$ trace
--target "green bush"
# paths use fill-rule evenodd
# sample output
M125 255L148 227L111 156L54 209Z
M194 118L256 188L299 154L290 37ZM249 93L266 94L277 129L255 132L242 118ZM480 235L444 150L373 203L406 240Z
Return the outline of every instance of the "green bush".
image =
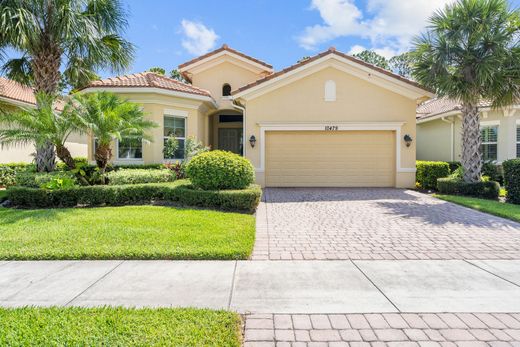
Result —
M200 154L196 156L187 164L186 169L187 176L195 187L206 190L233 189L241 189L245 188L254 182L254 169L250 161L239 155L229 152L216 150Z
M19 171L15 177L16 185L19 186L34 188L39 188L47 184L56 178L62 178L73 179L75 183L75 177L68 172L57 171L49 173L41 173L29 171Z
M173 171L166 169L120 169L118 170L107 173L108 183L110 185L122 185L131 184L150 183L154 183L171 182L175 180L175 175Z
M113 165L109 164L108 170L132 169L140 169L144 170L159 169L164 169L164 165L162 164L117 164Z
M507 192L506 197L507 202L515 204L520 204L520 159L512 159L512 160L503 161L504 179L505 188Z
M500 186L498 182L494 181L485 181L470 183L464 181L458 178L448 177L446 178L439 178L437 185L438 191L443 194L458 195L470 196L480 198L497 200L499 196Z
M460 162L456 161L450 161L446 162L448 163L450 171L450 173L452 173L458 169L458 168L462 166Z
M17 184L16 183L16 174L19 172L29 170L35 167L33 164L21 163L8 163L4 164L0 164L0 187L5 187Z
M450 174L449 166L447 162L425 161L417 161L416 166L416 181L419 187L423 189L437 189L437 179L441 178L446 177Z
M493 162L484 162L483 164L482 171L482 175L485 176L489 177L490 180L500 182L498 183L502 185L504 182L503 171L502 166L494 164Z
M55 190L38 189L16 186L10 187L7 191L8 196L14 206L26 208L47 208L84 206L123 205L149 203L156 201L170 202L186 206L194 206L239 211L254 211L260 201L261 193L260 187L256 185L251 185L247 189L237 190L206 191L194 188L187 179L173 183L158 183L112 186L86 186L67 189Z
M86 157L76 157L74 158L73 158L75 163L78 167L78 165L84 166L89 165L88 160ZM68 169L67 165L63 162L59 161L56 165L56 170L61 171L67 171Z

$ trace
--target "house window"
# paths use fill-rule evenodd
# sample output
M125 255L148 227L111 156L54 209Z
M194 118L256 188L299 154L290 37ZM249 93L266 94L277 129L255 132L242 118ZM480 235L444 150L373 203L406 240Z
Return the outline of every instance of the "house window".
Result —
M330 80L329 80L325 82L324 91L324 97L325 101L336 101L336 85L334 81Z
M222 96L230 96L231 94L231 86L227 83L223 85L222 90Z
M516 157L519 158L520 158L520 125L517 125L516 132Z
M165 155L164 159L184 159L184 153L186 130L186 119L183 117L178 117L166 115L164 117L164 145L166 145L166 142L170 136L174 136L179 142L179 147L173 156L167 157Z
M498 135L498 126L485 126L481 128L482 145L481 149L483 156L484 161L497 161Z
M118 159L142 159L142 138L127 138L129 137L118 140Z

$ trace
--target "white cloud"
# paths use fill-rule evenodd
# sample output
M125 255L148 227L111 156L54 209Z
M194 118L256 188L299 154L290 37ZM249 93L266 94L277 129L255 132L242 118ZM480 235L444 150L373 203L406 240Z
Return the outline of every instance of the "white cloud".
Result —
M359 45L353 45L348 53L348 54L352 55L360 53L367 49L366 47Z
M298 39L300 46L309 49L315 49L319 45L336 38L347 36L353 36L370 40L373 49L384 55L394 55L409 49L412 38L424 30L428 19L434 11L453 1L454 0L415 0L411 1L395 0L367 0L365 12L356 6L353 0L312 0L311 9L318 10L324 23L305 28L303 33Z
M201 55L206 53L215 47L216 42L219 37L213 29L207 28L203 23L191 21L184 19L181 22L183 33L185 37L182 41L182 46L190 53L194 55Z

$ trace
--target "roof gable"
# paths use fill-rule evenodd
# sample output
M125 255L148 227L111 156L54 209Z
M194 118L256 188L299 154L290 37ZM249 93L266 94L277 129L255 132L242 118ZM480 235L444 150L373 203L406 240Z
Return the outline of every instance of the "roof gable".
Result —
M222 58L232 58L231 61L253 71L258 72L272 73L273 69L271 65L231 48L225 44L223 46L213 51L182 64L178 67L181 72L185 74L188 72L198 71L202 71L215 65L215 60L222 60Z
M277 88L292 82L298 79L327 67L331 66L360 78L408 97L416 99L423 97L433 97L433 93L415 82L373 65L343 53L336 51L333 47L326 51L291 66L240 88L231 93L236 98L250 99Z

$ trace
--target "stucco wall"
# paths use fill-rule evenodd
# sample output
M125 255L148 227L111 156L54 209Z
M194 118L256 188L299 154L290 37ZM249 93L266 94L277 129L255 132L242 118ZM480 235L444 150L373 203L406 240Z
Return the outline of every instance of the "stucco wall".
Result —
M452 161L451 124L439 119L425 123L417 124L417 160L442 161Z
M446 145L450 143L451 136L449 131L445 131L450 125L440 120L435 120L417 125L418 160L438 160L443 161L450 160L449 151L446 151ZM500 109L486 112L487 118L481 113L481 126L498 124L498 163L508 159L516 158L516 131L517 123L520 123L520 112L516 111L513 116L504 117L504 112ZM450 116L448 120L454 120L454 161L460 161L462 140L461 132L462 132L460 116Z
M225 104L225 100L222 100L222 86L227 82L233 90L237 89L260 78L259 74L224 60L223 62L205 70L197 73L193 73L192 80L194 86L208 90L218 104Z
M259 122L319 122L323 123L346 122L404 122L401 130L401 168L415 168L416 145L414 141L410 147L405 147L402 136L409 134L414 140L416 136L415 112L416 108L415 101L331 67L329 67L305 77L291 84L286 85L246 102L246 139L253 135L260 140L260 129ZM397 172L396 177L396 186L403 187L414 187L415 176L414 172ZM334 102L324 102L324 85L327 80L334 80L336 84L337 96ZM252 162L255 167L260 168L260 149L262 145L259 140L254 149L247 145L246 155ZM264 172L257 172L257 179L260 184L264 184Z

